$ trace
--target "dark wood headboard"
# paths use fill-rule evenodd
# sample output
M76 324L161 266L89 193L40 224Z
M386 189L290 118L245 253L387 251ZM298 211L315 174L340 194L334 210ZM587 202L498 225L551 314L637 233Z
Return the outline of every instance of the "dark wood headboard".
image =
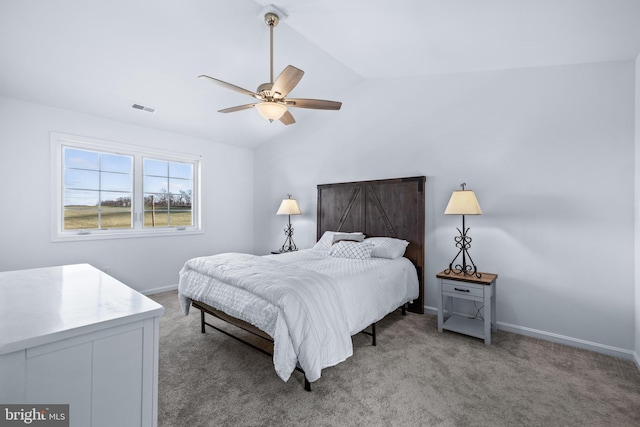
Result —
M362 232L369 237L392 237L410 241L404 256L412 261L417 269L420 289L419 298L409 305L409 311L424 314L424 257L425 235L425 176L414 177L318 185L317 222L317 240L326 231Z

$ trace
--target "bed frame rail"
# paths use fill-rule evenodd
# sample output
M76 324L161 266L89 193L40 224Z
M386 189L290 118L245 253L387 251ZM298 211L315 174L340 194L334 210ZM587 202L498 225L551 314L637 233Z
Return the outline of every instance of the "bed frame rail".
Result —
M206 313L238 328L269 342L273 345L273 338L263 331L247 322L229 315L206 304L198 301L192 300L192 306L200 310L201 333L206 333L205 326L208 326L268 356L273 357L273 353L265 349L212 324L206 321L205 314ZM364 330L361 332L372 337L372 345L377 346L376 327L375 321L371 326L371 332ZM296 370L302 373L304 378L304 390L311 392L311 386L304 371L300 366L296 366ZM407 303L401 306L402 311L402 315L406 315Z
M229 332L210 323L206 322L205 312L225 322L254 335L273 344L273 338L263 331L256 327L242 320L229 315L206 304L196 301L192 301L192 306L200 310L201 328L201 333L205 333L205 325L210 327L268 356L273 357L273 353ZM311 391L311 386L302 367L296 366L296 370L302 373L304 378L304 389L309 392Z

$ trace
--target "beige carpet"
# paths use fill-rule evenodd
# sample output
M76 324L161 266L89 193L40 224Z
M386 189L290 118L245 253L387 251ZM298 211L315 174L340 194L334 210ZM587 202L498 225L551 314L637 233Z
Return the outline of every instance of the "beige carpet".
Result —
M493 336L491 346L485 346L481 340L449 332L437 333L436 316L393 313L378 324L378 346L372 347L368 336L359 334L354 337L354 356L337 366L325 369L320 380L312 384L313 392L304 392L301 374L296 372L286 384L276 375L270 358L210 328L205 335L200 333L198 310L192 309L189 316L182 316L178 304L176 291L151 296L167 309L160 326L159 427L194 426L640 426L640 374L633 362L501 331Z

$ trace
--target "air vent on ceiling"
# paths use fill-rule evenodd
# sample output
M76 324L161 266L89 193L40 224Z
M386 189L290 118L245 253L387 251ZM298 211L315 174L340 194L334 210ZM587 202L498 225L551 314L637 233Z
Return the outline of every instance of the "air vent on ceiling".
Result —
M146 112L155 113L156 109L156 108L144 106L139 104L134 104L133 103L132 108L144 111Z

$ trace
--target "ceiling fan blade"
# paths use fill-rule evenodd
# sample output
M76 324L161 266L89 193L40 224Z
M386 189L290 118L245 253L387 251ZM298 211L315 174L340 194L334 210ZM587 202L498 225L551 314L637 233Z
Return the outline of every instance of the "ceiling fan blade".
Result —
M211 82L219 85L231 90L247 95L251 96L257 99L261 99L260 95L256 93L251 91L229 83L223 81L206 75L201 75L197 78L209 80Z
M307 108L312 109L335 110L339 110L342 104L341 102L324 100L314 99L290 98L285 101L287 107Z
M280 99L284 97L299 83L305 72L289 64L280 74L276 79L273 84L272 91L274 93L280 93Z
M295 123L296 122L292 114L288 111L286 111L283 116L279 119L284 125L290 125Z
M248 109L255 107L256 104L248 104L227 108L217 111L223 113L228 113L245 110Z

